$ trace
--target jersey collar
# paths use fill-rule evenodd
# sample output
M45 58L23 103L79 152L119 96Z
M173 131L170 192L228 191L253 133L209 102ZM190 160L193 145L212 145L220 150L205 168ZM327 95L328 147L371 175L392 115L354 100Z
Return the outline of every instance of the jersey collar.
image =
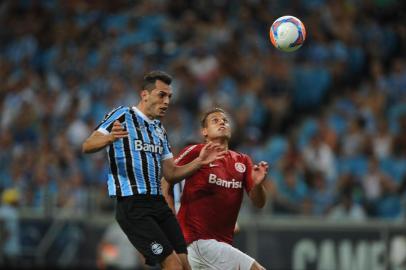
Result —
M135 106L134 106L131 108L147 122L147 123L152 124L158 124L161 122L157 119L151 119L148 117L141 111Z

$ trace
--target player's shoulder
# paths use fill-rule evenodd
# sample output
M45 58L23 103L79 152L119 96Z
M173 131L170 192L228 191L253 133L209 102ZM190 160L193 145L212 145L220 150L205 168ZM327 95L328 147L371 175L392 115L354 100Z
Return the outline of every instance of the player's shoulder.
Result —
M243 161L250 160L250 158L247 154L237 151L233 150L229 150L231 157L236 160Z
M128 111L130 110L130 107L121 105L121 106L116 107L109 112L110 113L118 112L121 111L119 112Z
M184 151L199 151L203 148L204 144L200 143L198 144L191 144L186 146L182 149L182 153Z
M244 153L237 151L233 150L229 150L229 152L232 156L237 157L245 157L248 156Z
M122 113L123 113L129 110L129 107L125 106L119 106L117 107L116 107L110 111L105 115L104 119L106 119L113 115L113 114Z

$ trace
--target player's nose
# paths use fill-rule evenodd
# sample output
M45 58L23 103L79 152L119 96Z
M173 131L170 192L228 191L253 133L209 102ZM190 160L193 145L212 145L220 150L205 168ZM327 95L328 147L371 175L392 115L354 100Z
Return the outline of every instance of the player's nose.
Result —
M169 105L170 98L166 96L163 100L164 105L167 105L165 106Z

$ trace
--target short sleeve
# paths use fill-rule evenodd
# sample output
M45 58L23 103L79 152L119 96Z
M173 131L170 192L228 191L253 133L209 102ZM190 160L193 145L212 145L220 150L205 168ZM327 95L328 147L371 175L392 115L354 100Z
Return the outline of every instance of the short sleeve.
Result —
M183 149L182 150L176 158L175 160L175 164L180 166L183 165L187 164L195 159L199 154L202 147L198 145L192 145L188 146Z
M172 158L173 156L170 145L168 138L168 137L165 132L165 136L164 137L165 139L163 143L163 153L162 160L164 160Z
M104 134L106 134L110 133L114 122L115 121L123 115L124 115L126 110L125 107L121 106L116 108L107 114L106 114L104 118L95 129L96 130Z

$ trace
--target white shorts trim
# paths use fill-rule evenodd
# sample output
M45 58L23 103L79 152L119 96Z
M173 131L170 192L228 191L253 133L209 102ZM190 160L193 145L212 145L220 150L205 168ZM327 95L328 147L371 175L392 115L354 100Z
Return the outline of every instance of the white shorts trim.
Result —
M255 260L246 254L235 248L229 244L222 242L217 241L213 239L207 240L198 240L191 243L188 247L188 259L191 266L193 270L250 270L251 267Z

